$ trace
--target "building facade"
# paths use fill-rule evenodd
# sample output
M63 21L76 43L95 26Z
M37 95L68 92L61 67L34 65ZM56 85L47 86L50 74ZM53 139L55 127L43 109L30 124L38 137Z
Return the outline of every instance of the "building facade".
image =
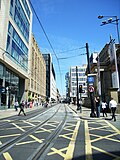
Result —
M0 55L0 86L5 87L5 92L1 94L0 101L1 99L1 104L6 105L8 105L9 108L14 102L17 98L20 102L20 100L25 98L25 81L28 77L28 59L30 43L31 38L32 22L32 12L30 7L29 0L1 0L0 3Z
M51 69L52 67L51 74L51 83L50 87L51 85L50 89L51 93L50 97L50 101L55 102L57 101L57 92L56 79L55 71L53 65L54 64L50 64L52 65Z
M90 67L91 69L91 74L96 74L95 79L96 81L94 94L95 96L100 95L101 97L101 99L105 99L108 103L109 101L111 96L112 96L117 100L115 101L120 102L119 95L119 86L115 88L113 85L112 70L113 63L112 65L110 58L111 60L110 55L110 44L106 44L100 52L97 58L98 59L100 60L96 62L98 63L91 63ZM117 43L115 46L115 52L117 59L117 63L116 64L118 67L118 76L119 74L119 54L116 54L116 53L120 52L119 51ZM117 86L117 81L115 81L115 85ZM100 79L100 86L99 86L98 82L99 82ZM100 92L98 92L99 88L100 88ZM100 72L100 75L97 74Z
M69 97L70 97L69 90L69 72L67 72L65 76L66 86L66 98Z
M83 65L81 66L74 66L70 68L70 95L71 101L76 101L77 93L77 75L78 77L78 89L80 84L81 86L82 84L82 88L84 93L81 93L81 98L83 98L87 97L87 82L86 84L87 80L87 76L85 74L87 65ZM79 97L80 99L80 96Z
M26 100L30 101L31 100L35 103L42 103L40 102L45 101L46 97L46 64L44 59L42 55L35 39L33 35L31 37L31 44L29 58L28 62L29 60L28 67L29 65L28 73L29 79L26 80L25 91L26 89Z
M50 54L43 54L44 60L45 58L46 66L46 100L50 102L53 101L57 101L58 94L57 93L56 81L56 77L54 69L52 62L52 58Z

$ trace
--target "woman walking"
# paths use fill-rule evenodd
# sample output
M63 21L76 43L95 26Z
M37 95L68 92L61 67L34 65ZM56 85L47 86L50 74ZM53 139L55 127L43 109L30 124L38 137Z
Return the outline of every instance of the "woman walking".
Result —
M107 104L105 101L104 99L102 102L102 106L103 118L105 113L106 117L107 117L107 113L105 112L107 112L106 108Z

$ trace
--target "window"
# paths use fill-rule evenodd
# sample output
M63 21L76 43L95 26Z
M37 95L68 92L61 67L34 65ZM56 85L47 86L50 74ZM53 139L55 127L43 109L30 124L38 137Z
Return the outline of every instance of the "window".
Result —
M11 0L10 7L10 14L12 18L13 18L17 25L19 29L23 35L27 43L29 42L29 27L30 25L27 17L26 16L22 7L19 0ZM28 3L24 3L24 5L26 4ZM26 8L26 6L24 6L25 8ZM27 0L23 0L25 1ZM27 5L27 9L28 7Z
M23 3L27 14L30 19L30 11L28 6L26 0L22 0L22 4Z
M8 34L7 41L7 45L6 49L9 53L10 47L10 36Z
M1 0L0 1L0 10L1 8Z

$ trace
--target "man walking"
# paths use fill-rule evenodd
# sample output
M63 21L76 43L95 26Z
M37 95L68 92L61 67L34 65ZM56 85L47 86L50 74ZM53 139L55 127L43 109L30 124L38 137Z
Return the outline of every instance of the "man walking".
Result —
M18 116L19 116L22 111L25 116L26 116L26 115L24 111L24 107L25 105L23 100L21 104L20 102L19 108L20 106L20 110Z
M96 113L98 119L100 116L100 97L98 95L95 99L96 105Z
M17 100L16 100L14 104L15 110L18 111L19 104Z
M117 107L117 103L112 97L110 103L109 101L109 106L111 110L112 114L112 120L113 118L115 122L116 121L115 112Z

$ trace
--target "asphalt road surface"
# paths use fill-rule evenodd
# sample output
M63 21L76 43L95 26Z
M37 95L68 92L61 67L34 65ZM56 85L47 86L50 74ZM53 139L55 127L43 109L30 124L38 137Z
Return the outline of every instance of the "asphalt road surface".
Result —
M92 120L80 119L78 115L65 104L58 104L50 108L47 108L36 110L27 114L27 116L22 116L24 115L19 116L15 115L15 116L5 118L0 120L0 160L43 160L102 160L100 159L109 160L120 160L120 131L112 124L108 121L103 119L94 119Z

